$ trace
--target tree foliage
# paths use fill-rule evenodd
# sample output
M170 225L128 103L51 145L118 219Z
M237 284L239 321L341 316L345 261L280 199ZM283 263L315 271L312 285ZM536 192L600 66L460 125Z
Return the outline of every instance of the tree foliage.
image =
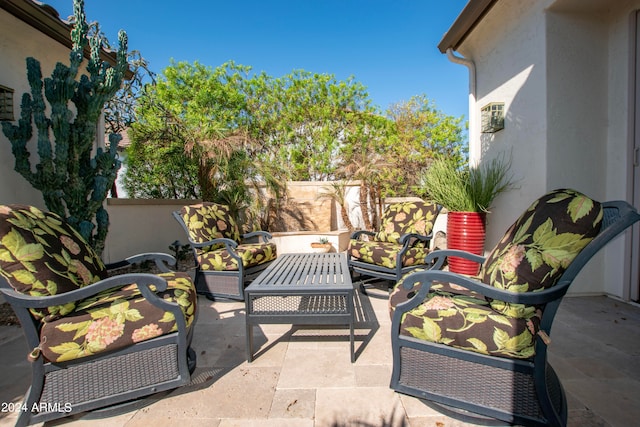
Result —
M106 132L110 133L119 134L124 132L136 121L135 112L137 101L147 78L153 82L155 78L155 73L150 70L148 62L138 50L133 50L128 53L127 59L129 74L123 81L121 87L111 99L107 101L104 109L105 125Z
M265 160L273 162L285 162L289 167L290 179L300 181L322 181L334 178L337 167L337 159L354 125L353 116L360 111L372 111L366 88L352 77L338 82L333 74L315 74L302 70L298 70L280 78L275 78L263 73L247 81L248 128L254 138L269 144L269 150L265 152Z
M145 86L136 113L138 120L132 127L126 185L129 193L137 197L199 198L228 204L239 214L261 191L253 190L261 180L278 195L285 180L360 180L360 203L366 227L371 229L376 223L381 197L417 195L418 178L434 158L445 156L461 161L464 157L461 123L462 119L444 115L423 94L395 105L384 115L372 106L366 88L352 77L339 82L333 75L311 73L300 69L277 79L265 73L251 74L251 68L230 62L213 69L197 63L172 63L159 77L156 83Z
M156 83L145 86L136 111L137 120L132 126L130 135L132 144L128 151L128 173L124 183L128 192L134 197L197 198L226 204L239 215L259 193L250 189L264 183L277 194L282 193L283 169L280 164L262 164L258 155L265 150L263 143L251 137L246 125L246 99L243 85L250 68L229 62L215 69L196 63L171 63L158 78Z
M416 187L420 184L419 177L428 167L434 159L443 157L451 159L456 163L462 165L466 159L466 146L463 142L462 130L462 119L446 115L437 109L434 103L424 95L416 95L406 102L402 102L392 105L386 113L394 127L389 137L385 142L385 158L388 163L380 177L382 196L416 195L419 191Z

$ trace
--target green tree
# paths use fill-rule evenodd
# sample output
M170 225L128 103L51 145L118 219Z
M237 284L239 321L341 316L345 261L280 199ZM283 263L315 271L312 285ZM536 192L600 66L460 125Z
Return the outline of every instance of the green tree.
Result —
M171 137L170 126L167 133L158 132L153 138L154 143L147 143L148 133L140 137L137 133L137 129L134 125L128 133L132 142L126 150L127 154L126 162L128 167L127 172L124 176L124 185L130 198L179 199L192 199L200 197L198 186L198 162L185 154L184 143L180 139Z
M237 83L249 69L228 62L215 70L198 63L173 63L164 70L155 83L146 85L140 97L136 111L137 121L132 124L131 138L132 144L128 152L128 178L124 181L128 192L138 197L153 197L159 194L164 196L197 197L207 200L215 200L217 189L214 182L220 178L220 163L226 161L237 148L235 141L221 142L223 138L237 130L236 119L243 107L243 101ZM196 187L191 179L184 182L174 178L182 176L175 169L187 166L186 172L195 172ZM137 180L150 184L147 188L135 188ZM167 154L165 165L156 160ZM176 184L166 186L172 179Z
M372 107L365 87L352 77L340 82L333 75L315 74L300 70L276 79L263 72L250 78L250 68L229 62L213 70L200 64L177 63L167 68L154 84L146 86L136 112L139 121L133 125L127 186L130 193L139 197L193 197L225 203L240 217L249 205L254 210L248 214L257 218L262 204L248 203L265 192L259 189L262 180L278 199L286 179L319 181L336 179L361 181L360 202L366 229L376 226L382 196L417 194L413 191L421 172L438 155L462 159L464 154L460 124L461 120L444 115L423 95L396 105L384 116Z
M158 78L156 83L145 86L136 110L137 122L133 124L131 134L132 144L128 152L128 174L125 185L130 194L140 197L192 197L228 204L238 216L254 201L259 200L258 182L265 182L272 192L279 195L282 191L282 169L279 164L264 164L258 157L265 149L261 141L252 138L247 128L245 82L250 68L230 62L214 69L198 63L171 63Z
M350 125L340 157L339 176L344 179L360 181L359 202L365 228L371 230L377 225L381 203L380 184L381 176L385 168L389 167L385 152L387 146L386 142L393 134L394 129L390 120L382 115L372 112L353 113Z
M340 207L341 217L345 226L346 226L349 231L355 230L348 214L349 210L348 202L346 197L347 187L348 183L341 181L334 181L329 185L322 188L319 193L317 198L321 200L324 199L337 203Z
M35 58L27 58L27 77L32 91L22 96L21 115L17 126L7 122L2 122L2 130L12 144L15 161L15 169L37 189L41 191L47 208L65 218L94 248L98 253L102 252L108 229L108 214L102 205L114 182L120 163L117 158L116 150L120 136L111 134L109 152L98 148L94 154L96 132L104 106L114 96L121 85L127 66L127 38L124 32L119 33L119 46L116 63L113 67L100 59L100 54L105 42L99 31L90 34L84 11L84 1L74 0L74 26L71 32L72 47L69 67L57 62L51 77L43 79L40 64ZM35 125L39 162L33 170L27 145L33 136L33 125ZM90 56L86 64L86 74L81 69L84 63L84 54L86 46L90 47Z
M428 167L435 158L443 157L451 159L462 166L466 159L467 146L463 139L462 118L456 118L443 113L424 95L413 96L408 102L402 102L392 105L387 112L387 116L393 123L393 130L390 137L386 140L385 157L389 164L384 170L380 178L383 196L391 196L416 194L416 188L419 183L419 177Z
M298 70L280 78L274 78L263 73L250 80L247 86L248 128L254 138L265 142L269 147L263 154L263 160L287 164L290 169L290 179L296 180L322 181L335 178L340 153L355 112L368 111L372 110L366 89L352 77L344 81L337 81L334 75L324 74L316 74L302 70Z

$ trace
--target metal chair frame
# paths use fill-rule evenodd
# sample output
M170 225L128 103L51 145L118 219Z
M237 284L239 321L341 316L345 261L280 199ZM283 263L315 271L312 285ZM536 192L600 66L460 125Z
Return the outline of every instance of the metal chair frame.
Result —
M517 293L498 289L468 277L441 270L448 255L462 257L483 264L485 257L454 250L434 251L426 257L425 262L433 265L430 270L415 272L404 278L403 286L410 290L416 282L422 283L420 290L410 299L396 306L392 321L393 371L390 386L396 391L424 399L437 406L443 405L446 411L467 411L511 423L530 425L545 425L564 426L567 422L567 401L561 382L547 359L547 338L551 335L552 323L562 299L574 279L588 261L604 246L640 219L640 214L628 203L621 201L603 202L604 216L600 232L578 255L565 271L555 286L539 292ZM455 283L490 298L506 302L533 305L545 304L540 326L542 333L537 335L535 345L535 355L530 361L490 356L418 339L400 334L400 327L403 315L423 302L434 281Z

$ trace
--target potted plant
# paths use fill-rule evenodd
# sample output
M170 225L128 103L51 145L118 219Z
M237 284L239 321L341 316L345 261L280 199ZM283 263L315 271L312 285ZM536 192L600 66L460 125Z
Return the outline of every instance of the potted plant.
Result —
M313 242L311 243L311 247L313 252L328 252L332 249L332 245L326 237L322 237L317 240L319 241Z
M477 166L471 167L466 166L462 167L453 159L445 158L434 160L423 178L426 185L425 191L428 197L448 210L447 219L447 249L458 249L481 255L484 251L486 216L493 202L498 195L512 187L512 177L509 173L511 163L503 155ZM463 274L474 275L478 273L479 264L457 257L448 257L450 271Z

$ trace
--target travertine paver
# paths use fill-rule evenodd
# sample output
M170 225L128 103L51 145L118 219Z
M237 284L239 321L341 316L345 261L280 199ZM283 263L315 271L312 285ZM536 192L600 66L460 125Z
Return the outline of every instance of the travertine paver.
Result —
M348 332L343 328L292 327L288 325L263 325L255 330L256 355L253 364L245 360L244 303L199 300L200 311L193 344L198 356L198 367L189 386L146 400L147 406L102 419L90 419L78 416L48 424L73 426L128 427L146 426L281 427L401 426L420 427L439 425L450 427L474 425L452 419L436 411L417 399L394 392L388 387L392 364L389 331L390 324L384 292L372 291L365 297L358 293L356 304L356 362L350 364ZM563 300L554 325L550 350L550 360L564 384L569 396L569 426L634 426L640 415L640 307L601 297L570 297ZM0 402L18 401L29 385L29 367L25 357L26 351L20 327L0 327L0 366L4 367L0 380ZM15 414L0 413L0 426L14 426Z

